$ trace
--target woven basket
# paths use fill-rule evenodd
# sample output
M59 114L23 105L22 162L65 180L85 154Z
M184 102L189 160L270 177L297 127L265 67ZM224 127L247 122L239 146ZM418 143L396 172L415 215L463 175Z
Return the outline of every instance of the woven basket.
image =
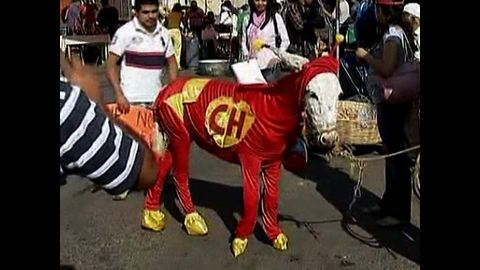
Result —
M366 102L339 100L337 108L337 132L339 133L340 141L343 143L355 145L373 145L381 143L380 135L378 129L376 117L376 109L374 105Z

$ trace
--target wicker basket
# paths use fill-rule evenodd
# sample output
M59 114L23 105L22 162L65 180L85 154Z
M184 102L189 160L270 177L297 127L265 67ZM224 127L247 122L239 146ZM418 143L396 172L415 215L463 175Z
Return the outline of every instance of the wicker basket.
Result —
M376 117L376 109L374 105L366 102L339 100L337 108L338 109L337 116L337 132L339 133L340 141L343 143L355 145L373 145L381 143L380 135L378 129Z

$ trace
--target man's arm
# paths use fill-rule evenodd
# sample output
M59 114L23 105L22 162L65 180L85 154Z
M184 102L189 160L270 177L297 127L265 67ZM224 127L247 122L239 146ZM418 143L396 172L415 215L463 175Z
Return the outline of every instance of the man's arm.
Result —
M169 74L169 83L175 80L176 80L178 73L178 67L175 56L175 52L173 42L171 35L167 32L167 40L168 42L166 46L166 50L165 55L167 59L167 66Z
M177 62L175 56L172 56L167 59L168 63L169 81L169 83L174 81L175 80L176 80L178 73L178 69Z
M116 102L118 106L121 113L128 113L130 106L129 102L125 96L122 87L121 89L120 72L120 65L118 64L127 47L128 43L128 35L124 30L124 28L119 28L112 39L112 41L109 49L110 53L107 61L107 65L106 69L107 73L107 77L111 84L113 88L116 98Z
M382 59L376 59L368 52L362 48L358 48L356 52L357 56L361 59L364 59L373 69L377 74L385 78L392 76L397 66L398 62L397 57L398 59L398 52L401 48L398 42L391 41L387 41L384 46L384 50Z
M130 108L129 102L125 96L121 87L120 78L120 67L117 63L120 61L120 57L114 53L110 53L109 57L107 61L106 75L113 88L116 98L116 102L118 106L121 113L128 113Z
M121 57L118 55L114 53L110 53L107 62L106 69L106 73L107 77L111 84L116 95L123 95L123 90L121 89L120 80L120 67L117 62L119 62Z

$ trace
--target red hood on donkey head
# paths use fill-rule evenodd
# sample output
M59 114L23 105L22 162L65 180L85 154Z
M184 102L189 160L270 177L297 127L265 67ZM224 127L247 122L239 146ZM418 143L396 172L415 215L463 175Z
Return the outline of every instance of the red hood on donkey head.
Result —
M338 61L335 57L329 56L323 56L312 60L310 63L298 58L296 65L294 59L290 60L291 65L302 69L298 72L295 72L288 75L279 80L278 82L274 83L275 87L288 87L292 85L300 85L302 89L306 89L306 87L313 77L321 73L327 72L337 74L339 65ZM294 143L290 145L286 153L283 163L284 168L292 172L297 173L305 169L308 163L308 150L307 145L304 139L298 138ZM283 55L283 58L287 59L297 56L293 55ZM303 94L300 97L299 103L303 98ZM300 81L300 84L296 81Z

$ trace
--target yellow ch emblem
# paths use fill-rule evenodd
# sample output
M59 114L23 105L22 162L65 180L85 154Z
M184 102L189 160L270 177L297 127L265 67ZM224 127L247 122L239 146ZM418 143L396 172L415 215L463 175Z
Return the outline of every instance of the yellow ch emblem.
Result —
M205 118L205 125L210 135L212 135L214 140L219 147L226 148L237 144L242 141L253 124L255 120L255 116L248 103L242 100L236 104L231 97L222 96L210 102L207 108Z

